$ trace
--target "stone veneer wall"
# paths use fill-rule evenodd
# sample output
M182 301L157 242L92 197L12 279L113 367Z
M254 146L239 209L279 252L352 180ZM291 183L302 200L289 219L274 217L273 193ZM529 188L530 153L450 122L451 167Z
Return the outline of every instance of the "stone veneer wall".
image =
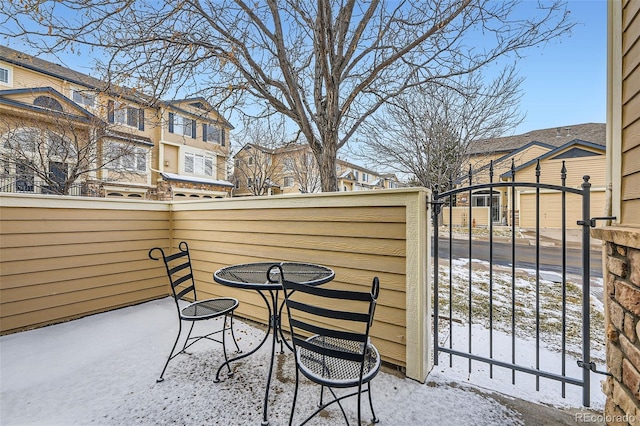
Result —
M604 414L607 424L640 426L640 229L607 227L592 230L593 236L606 242L605 310L607 317L607 367L612 376L606 379L603 390L607 397Z

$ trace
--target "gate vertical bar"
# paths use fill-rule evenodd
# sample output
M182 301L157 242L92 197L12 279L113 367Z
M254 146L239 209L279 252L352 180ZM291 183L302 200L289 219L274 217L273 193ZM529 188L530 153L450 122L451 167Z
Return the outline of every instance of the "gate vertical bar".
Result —
M493 160L491 160L489 170L490 184L489 188L490 196L489 198L490 202L490 206L489 225L490 229L489 234L489 355L492 360L493 358L493 176L494 178ZM490 372L490 378L493 378L493 364L490 364L489 368Z
M516 306L515 299L515 290L516 286L515 284L516 274L515 270L516 266L516 236L515 213L516 202L515 195L516 195L515 188L515 180L516 176L514 159L512 159L511 166L511 176L512 180L511 195L511 209L512 243L512 248L511 252L512 256L512 266L511 307L512 313L511 322L512 348L512 362L514 365L516 356L515 351L516 340L515 321L515 310ZM512 384L515 384L515 370L512 368Z
M453 270L452 266L453 250L453 230L452 232L453 224L453 197L450 193L448 200L449 204L449 337L449 349L453 348L453 293L452 287L453 285ZM449 184L449 190L453 189L453 175L450 175ZM449 367L452 368L452 363L453 355L449 352Z
M438 196L438 187L436 184L432 196L433 205L432 212L432 221L434 229L433 235L434 235L433 247L434 265L433 279L434 285L434 323L434 365L438 365L439 351L439 338L438 334L439 320L439 240L439 232L438 217L439 213Z
M566 314L567 310L566 303L567 275L566 270L567 258L566 225L566 191L562 190L562 214L561 212L562 219L562 293L562 332L561 353L562 357L561 364L561 371L563 376L566 375L566 329L567 318ZM566 181L567 171L565 166L565 162L563 159L561 171L561 181L563 189L566 187ZM562 397L566 398L566 384L562 382L561 387Z
M584 176L582 186L583 191L582 210L582 255L583 259L582 312L583 323L582 327L583 341L583 406L590 407L590 312L590 230L591 226L590 211L590 191L591 185L589 182L590 176Z
M535 169L536 181L536 257L536 369L540 370L540 186L539 188L541 171L539 158ZM540 376L536 374L536 390L540 391Z
M468 343L468 348L470 355L472 352L472 220L472 192L471 188L472 184L472 169L470 163L468 172L469 186L468 202L469 208L469 224L468 222L469 234L468 259L469 263L468 292ZM472 365L471 358L469 358L468 365L469 373L471 373Z

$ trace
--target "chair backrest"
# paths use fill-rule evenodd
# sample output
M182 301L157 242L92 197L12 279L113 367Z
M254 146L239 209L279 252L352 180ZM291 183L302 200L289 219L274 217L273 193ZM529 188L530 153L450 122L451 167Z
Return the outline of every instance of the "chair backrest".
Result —
M193 291L193 301L197 300L195 285L188 245L184 240L178 244L178 252L167 256L162 248L156 247L150 249L148 254L150 259L155 260L160 260L160 258L154 256L153 251L159 251L164 262L174 298L178 301Z
M374 276L370 292L333 289L320 286L311 286L288 281L280 268L280 276L284 290L292 340L294 344L294 349L301 348L318 354L335 358L358 362L363 362L366 354L366 348L369 338L369 331L373 321L377 298L379 294L379 278ZM326 337L335 341L352 342L347 346L340 344L333 345L317 344L307 339L310 335L317 335Z

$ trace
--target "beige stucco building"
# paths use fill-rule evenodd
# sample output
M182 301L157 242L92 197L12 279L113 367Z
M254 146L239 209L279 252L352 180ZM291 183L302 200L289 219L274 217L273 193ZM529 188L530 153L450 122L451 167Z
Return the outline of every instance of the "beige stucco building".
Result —
M68 192L74 195L139 198L168 200L177 197L229 197L233 185L226 180L226 163L229 153L229 130L233 128L203 99L199 98L156 102L141 91L111 86L95 78L68 68L0 46L0 131L2 162L0 191L44 193L51 192L51 181L46 185L42 177L49 173L56 176L53 183L72 180L74 188ZM51 155L55 140L75 146L74 152L84 155ZM31 152L15 161L16 148L27 147ZM75 169L83 169L83 173L75 179ZM72 167L81 163L82 167Z

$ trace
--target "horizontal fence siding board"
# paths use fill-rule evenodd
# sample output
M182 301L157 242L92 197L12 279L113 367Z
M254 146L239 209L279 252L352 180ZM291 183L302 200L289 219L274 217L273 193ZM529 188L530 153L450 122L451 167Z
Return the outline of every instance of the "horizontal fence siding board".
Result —
M31 246L46 246L84 244L95 242L117 242L129 240L159 240L166 236L166 231L159 229L153 229L149 230L133 230L129 232L110 232L106 231L88 232L76 232L62 233L54 232L50 233L28 234L30 233L3 235L2 247L7 248Z
M80 279L46 282L42 284L33 284L26 286L22 280L23 285L19 285L21 281L16 281L13 286L2 286L3 294L2 303L46 297L53 295L69 293L104 287L116 288L114 286L121 284L128 284L146 280L153 280L156 287L165 287L164 293L168 295L170 291L166 275L166 273L162 270L157 271L153 270L141 270L133 272L120 273L103 276L98 279L95 277L88 277Z
M140 241L126 241L98 242L68 245L64 246L64 256L81 256L87 253L104 254L123 253L121 252L143 253L146 258L149 248L159 246L167 242L166 238ZM37 246L35 247L22 247L0 248L0 259L6 262L11 261L20 261L38 259L48 259L51 255L52 246Z
M87 300L96 300L112 296L114 294L125 295L125 294L151 290L157 290L157 281L152 279L150 280L140 280L112 285L78 290L72 292L56 294L50 294L45 297L33 298L12 302L5 303L4 299L0 306L3 312L3 316L9 316L18 315L25 312L39 311L66 305L81 303Z
M345 222L402 223L405 207L377 207L360 212L354 217L354 207L318 207L311 209L296 208L284 209L277 208L264 210L257 214L255 210L230 210L224 211L216 210L176 211L175 214L179 215L180 221L207 221L211 220L226 221L233 220L271 222L291 221L310 222ZM182 226L178 222L176 226Z
M179 230L179 235L186 240L204 239L211 242L242 241L242 244L269 247L294 247L298 249L317 250L328 250L351 253L374 253L384 251L389 255L403 257L405 256L405 244L404 240L377 239L365 237L320 236L316 235L301 235L281 234L276 237L268 234L232 232L202 231L187 231Z
M101 299L88 300L81 303L59 306L50 309L39 311L34 311L12 316L0 318L0 329L5 330L18 331L70 320L123 307L130 306L159 298L166 295L154 288L134 293L120 294L114 294L108 297Z
M208 220L199 222L180 222L180 230L192 230L238 232L251 232L265 234L320 235L327 235L327 223L319 223L299 221L289 221L269 222L230 220L225 221L215 220ZM343 236L359 236L366 235L372 238L399 239L404 240L406 236L406 229L404 223L377 223L372 228L371 223L360 223L332 222L331 227L333 234Z

